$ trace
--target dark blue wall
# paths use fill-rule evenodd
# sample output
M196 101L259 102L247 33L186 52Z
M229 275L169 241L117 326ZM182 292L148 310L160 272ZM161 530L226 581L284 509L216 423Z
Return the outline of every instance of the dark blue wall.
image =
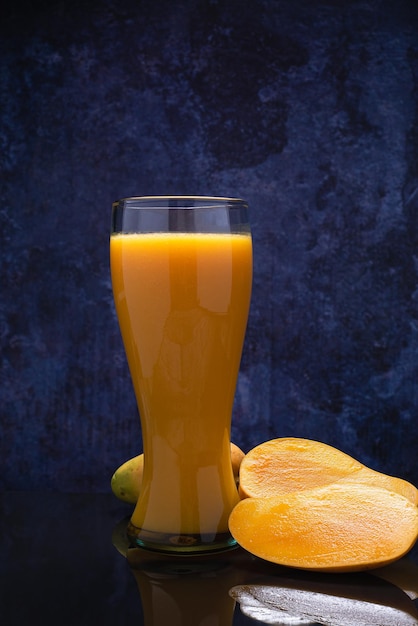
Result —
M239 0L93 0L6 1L2 3L0 50L1 268L0 279L1 393L0 485L6 489L107 490L111 474L120 462L142 451L139 421L113 306L108 261L108 240L111 201L123 196L153 194L205 194L241 196L250 202L255 256L253 300L233 420L233 440L246 450L265 439L290 435L314 438L336 445L372 467L418 482L418 126L418 3L406 0Z

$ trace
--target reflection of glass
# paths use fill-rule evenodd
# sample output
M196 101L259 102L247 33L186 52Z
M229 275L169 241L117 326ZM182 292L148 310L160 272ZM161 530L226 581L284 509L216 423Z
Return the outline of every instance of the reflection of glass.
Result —
M330 625L335 626L370 626L374 624L418 626L418 604L417 593L409 590L417 585L418 567L406 559L372 572L331 574L310 572L282 567L254 558L242 549L216 554L199 555L192 559L178 558L130 546L126 534L127 518L116 526L112 534L113 545L125 557L138 584L146 626L159 626L163 624L191 626L214 626L240 624L250 618L261 624L275 624L282 626Z
M233 621L235 602L228 592L237 580L237 574L228 563L213 561L202 561L196 556L192 562L176 559L169 562L155 560L146 557L132 569L140 593L145 626L231 626Z
M141 493L132 517L128 532L136 544L158 550L193 553L227 547L235 544L228 531L228 517L238 498L230 460L230 432L232 408L250 302L252 271L252 250L246 203L237 199L159 197L155 198L130 198L114 203L110 248L112 281L117 312L141 419L145 461Z

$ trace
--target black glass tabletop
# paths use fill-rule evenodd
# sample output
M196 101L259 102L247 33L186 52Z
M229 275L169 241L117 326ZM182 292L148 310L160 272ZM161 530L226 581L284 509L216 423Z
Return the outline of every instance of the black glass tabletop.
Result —
M0 493L0 601L1 623L7 626L55 625L60 626L128 626L241 626L254 624L353 626L418 626L418 552L416 548L400 561L380 569L357 573L323 574L282 567L258 559L240 548L205 556L175 557L130 547L125 532L131 509L108 494Z

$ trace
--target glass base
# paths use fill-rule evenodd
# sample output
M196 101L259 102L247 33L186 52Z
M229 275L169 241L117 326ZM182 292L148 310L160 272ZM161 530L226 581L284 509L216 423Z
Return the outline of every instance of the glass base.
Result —
M139 547L154 551L176 555L193 555L217 552L221 552L239 547L236 541L228 532L216 534L177 534L163 533L150 531L135 527L130 521L127 527L127 535L131 543L132 547Z

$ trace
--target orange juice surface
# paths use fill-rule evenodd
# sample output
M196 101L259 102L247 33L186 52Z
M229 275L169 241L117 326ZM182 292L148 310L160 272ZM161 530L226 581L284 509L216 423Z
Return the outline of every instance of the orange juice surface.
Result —
M247 320L251 292L252 262L251 236L244 234L153 233L112 235L110 245L111 269L115 303L140 414L145 458L142 490L131 521L136 527L164 533L226 533L229 513L238 500L230 459L230 428L233 402Z

